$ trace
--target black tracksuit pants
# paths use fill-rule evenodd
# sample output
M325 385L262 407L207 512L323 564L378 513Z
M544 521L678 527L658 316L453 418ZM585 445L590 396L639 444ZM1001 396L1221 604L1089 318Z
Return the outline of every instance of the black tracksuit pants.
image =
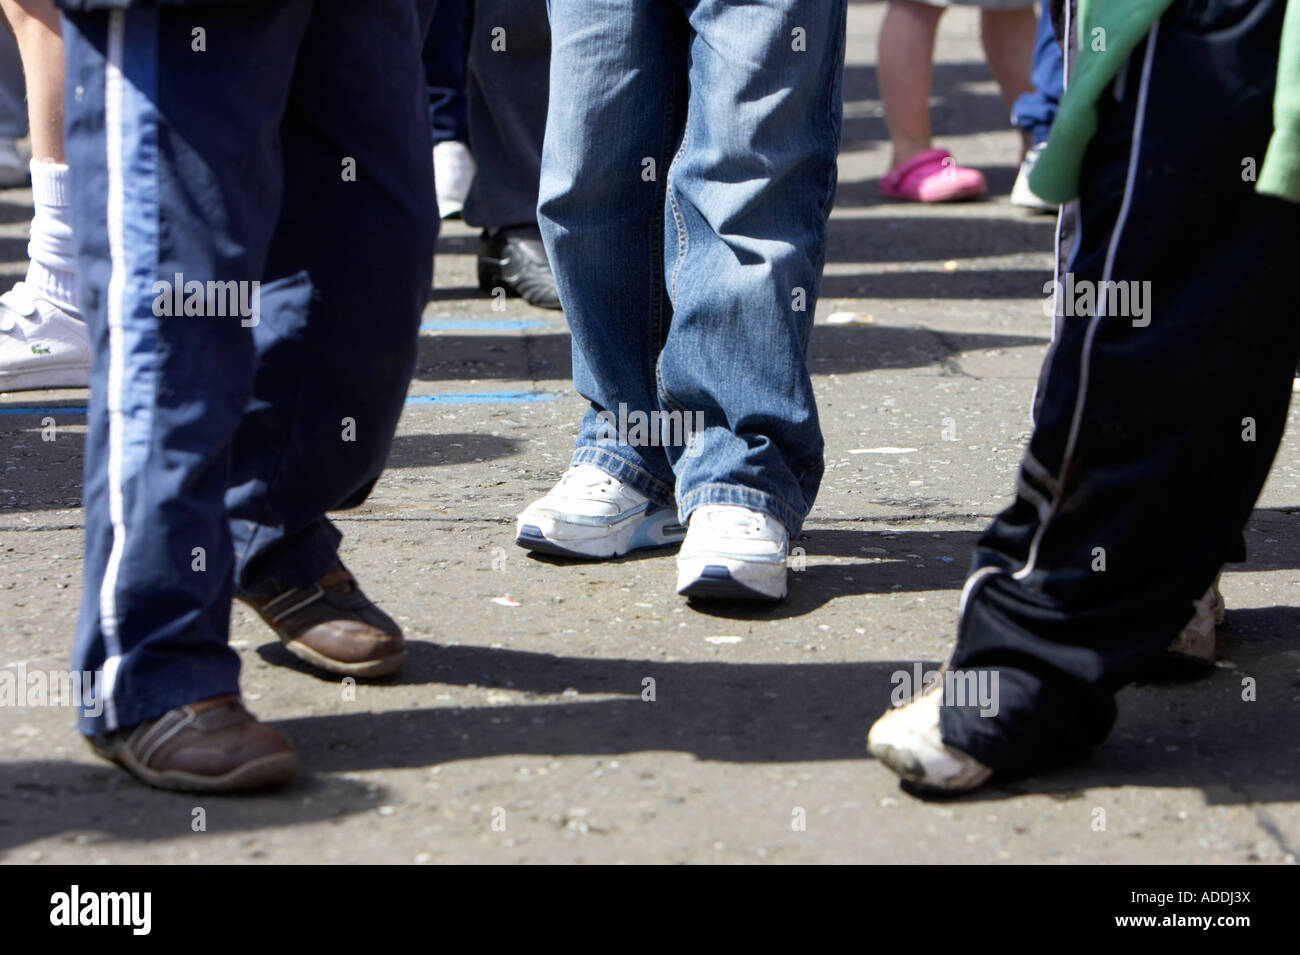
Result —
M1081 756L1106 737L1116 716L1114 694L1161 654L1192 614L1192 605L1239 546L1241 532L1268 473L1284 427L1300 345L1300 322L1292 282L1300 239L1300 205L1257 194L1249 170L1262 162L1273 125L1272 102L1285 0L1178 0L1136 50L1101 104L1101 120L1083 165L1076 243L1061 271L1073 275L1074 298L1058 302L1059 329L1042 378L1036 427L1018 475L1016 501L993 522L979 542L965 590L952 670L997 670L999 698L996 716L981 716L978 706L942 708L943 739L1002 773L1022 772ZM1089 284L1102 293L1091 309L1080 296Z

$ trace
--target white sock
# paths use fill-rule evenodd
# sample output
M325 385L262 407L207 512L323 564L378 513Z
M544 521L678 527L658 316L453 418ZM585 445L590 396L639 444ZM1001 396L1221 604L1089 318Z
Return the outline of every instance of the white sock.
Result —
M30 261L25 281L35 296L47 300L75 317L80 317L75 294L75 251L68 192L68 165L31 160L30 167L34 207L28 250Z

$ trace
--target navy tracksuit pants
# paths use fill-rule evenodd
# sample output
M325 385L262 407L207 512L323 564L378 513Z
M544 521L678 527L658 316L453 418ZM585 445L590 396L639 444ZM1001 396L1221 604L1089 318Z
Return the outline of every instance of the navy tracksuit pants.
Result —
M477 168L462 214L467 223L482 228L536 225L542 149L549 99L550 33L547 7L543 3L514 0L472 0L466 83L469 143Z
M1176 636L1223 563L1239 551L1242 530L1267 476L1286 421L1300 341L1293 286L1300 206L1256 193L1247 159L1262 162L1273 126L1273 94L1285 0L1179 0L1160 20L1101 103L1100 124L1082 166L1078 238L1064 268L1079 283L1150 283L1146 315L1106 314L1105 308L1061 320L1040 386L1037 424L1018 476L1016 501L990 525L977 546L950 669L997 671L1000 691L996 716L981 716L978 707L943 706L942 738L1002 773L1013 774L1080 757L1106 737L1116 717L1115 692L1147 668Z
M84 590L72 669L102 671L103 717L80 721L85 734L133 725L188 702L237 691L238 657L226 642L233 588L265 593L308 584L334 565L340 535L324 512L361 503L383 468L414 364L419 317L430 287L435 226L430 146L415 3L410 0L288 0L274 4L145 8L68 13L66 126L82 306L95 345L84 474L86 524Z
M468 0L438 0L431 11L432 21L428 29L422 53L428 99L428 111L434 143L453 141L467 142L469 138L467 111L466 80Z

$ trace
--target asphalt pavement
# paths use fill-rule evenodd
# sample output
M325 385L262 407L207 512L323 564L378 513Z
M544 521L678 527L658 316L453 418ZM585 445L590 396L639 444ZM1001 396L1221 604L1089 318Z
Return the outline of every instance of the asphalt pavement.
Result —
M936 666L947 653L971 547L982 527L1009 501L1021 449L1029 433L1029 401L1050 334L1042 293L1050 276L1054 221L1008 205L1020 144L981 57L975 11L954 8L943 19L932 110L938 143L987 174L988 201L933 208L881 202L876 189L889 157L873 61L881 5L851 6L841 181L809 360L826 434L827 468L821 495L800 538L789 600L776 608L704 612L675 595L671 553L582 565L530 557L512 545L513 516L564 470L583 403L571 390L568 336L561 315L510 300L499 310L474 287L475 230L445 223L414 383L387 472L364 507L338 515L348 565L413 640L407 671L395 681L351 687L307 673L253 614L237 607L232 627L248 707L287 730L305 763L302 779L283 792L237 799L150 792L89 753L67 708L0 706L0 860L11 863L228 862L632 862L1293 863L1300 845L1300 608L1300 424L1297 410L1247 537L1251 558L1223 575L1225 660L1203 681L1125 689L1114 734L1086 764L943 803L916 800L864 751L866 727L889 703L894 673ZM0 668L38 670L65 667L80 594L83 391L0 395ZM0 281L22 274L30 196L0 191Z

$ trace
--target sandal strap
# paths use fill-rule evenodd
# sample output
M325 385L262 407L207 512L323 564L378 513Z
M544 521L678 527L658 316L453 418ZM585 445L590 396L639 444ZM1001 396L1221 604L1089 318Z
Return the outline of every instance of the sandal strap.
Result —
M886 175L883 180L893 188L898 188L921 169L932 165L937 162L942 164L943 160L952 157L951 151L943 149L933 148L917 154Z

